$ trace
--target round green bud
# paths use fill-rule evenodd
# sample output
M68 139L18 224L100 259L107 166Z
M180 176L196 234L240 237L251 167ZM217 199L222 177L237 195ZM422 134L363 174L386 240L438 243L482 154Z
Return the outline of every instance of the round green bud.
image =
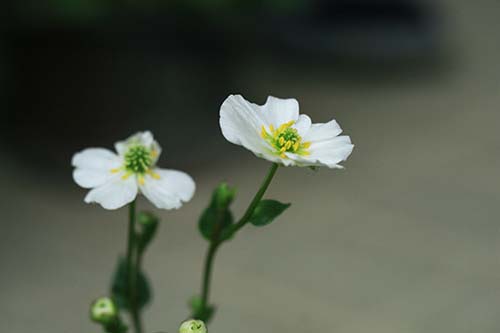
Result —
M191 320L184 321L181 325L179 329L179 333L207 333L208 331L203 321L191 319Z
M91 305L90 312L90 316L93 321L105 325L115 322L118 316L118 309L114 301L107 297L102 297L95 300Z

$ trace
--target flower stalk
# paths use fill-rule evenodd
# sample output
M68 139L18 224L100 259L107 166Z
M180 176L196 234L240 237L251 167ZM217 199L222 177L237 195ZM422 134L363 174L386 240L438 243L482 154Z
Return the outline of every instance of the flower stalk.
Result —
M255 209L261 200L266 191L270 184L279 166L277 163L273 163L271 167L268 172L268 173L261 186L248 207L243 216L234 226L232 230L232 234L234 234L239 230L246 224L248 223Z
M202 313L206 313L208 311L209 301L210 285L214 261L217 251L224 240L220 240L221 229L222 225L217 224L211 238L204 265L203 277L202 281L201 304ZM248 223L255 209L261 200L269 186L279 166L277 163L273 163L270 168L264 180L241 219L231 228L229 235L226 239L230 239L244 226ZM201 318L204 320L208 320L208 318Z
M202 288L201 309L207 309L210 287L214 259L218 248L221 243L215 239L210 243L205 261L204 268L203 277Z
M136 333L142 333L142 327L140 315L137 302L137 282L138 266L140 258L137 250L136 220L136 199L129 204L129 224L128 231L127 254L126 260L127 266L128 292L130 311L133 326Z

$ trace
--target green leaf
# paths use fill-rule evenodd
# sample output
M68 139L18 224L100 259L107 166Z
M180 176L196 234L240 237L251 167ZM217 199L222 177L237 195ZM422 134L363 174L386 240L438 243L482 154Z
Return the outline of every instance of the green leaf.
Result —
M112 281L111 290L112 296L119 308L128 310L130 309L129 298L129 292L127 270L127 266L125 258L119 258L118 264ZM138 272L137 281L137 305L141 308L148 304L151 298L151 290L147 279L143 272Z
M235 190L224 183L221 183L214 191L209 205L203 212L199 220L198 226L199 230L203 237L209 241L213 241L216 237L217 242L229 239L231 235L231 227L234 219L229 207L233 200L235 195Z
M250 223L256 226L263 226L269 224L292 204L284 204L278 201L274 200L261 200L255 209L250 219Z
M190 299L189 304L190 309L191 307L192 316L190 316L194 319L201 320L208 323L215 313L216 307L212 305L208 305L205 307L203 307L201 297L197 296L195 296Z
M204 238L210 241L216 232L219 234L218 240L224 240L228 239L229 235L229 228L233 223L233 217L231 212L226 209L222 211L216 208L210 206L206 208L199 220L199 229Z

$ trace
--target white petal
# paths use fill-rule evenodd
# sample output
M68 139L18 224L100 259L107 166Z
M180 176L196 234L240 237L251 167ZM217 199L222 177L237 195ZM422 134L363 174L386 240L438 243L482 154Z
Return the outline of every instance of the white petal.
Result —
M122 174L116 174L115 176L102 185L91 190L87 195L84 200L87 204L92 202L99 203L103 208L111 210L117 209L122 207L133 201L136 198L138 190L136 178L131 176L125 179L122 178Z
M111 170L120 167L122 163L121 159L114 153L108 150L100 148L91 148L75 154L72 159L72 165L77 168L73 171L73 179L78 185L84 188L92 188L103 184L111 178L113 177Z
M101 185L111 179L114 175L109 169L105 170L92 169L76 168L73 172L73 178L76 183L80 186L84 188L93 188Z
M349 136L340 136L327 140L312 142L309 149L310 155L304 156L297 155L289 156L296 161L298 165L305 166L321 166L323 165L332 168L343 168L339 163L346 160L351 153L354 146L351 142Z
M223 103L220 110L220 127L225 138L232 143L243 146L258 155L266 153L270 148L268 144L260 135L262 126L266 124L265 120L260 116L258 110L259 106L248 102L240 95L230 95Z
M312 124L309 129L303 137L303 142L310 142L309 155L305 156L295 155L289 157L296 161L298 165L307 166L319 166L324 165L333 168L343 168L338 163L346 160L353 150L353 146L349 137L347 136L337 136L343 131L335 120L331 120L330 122L322 124Z
M149 131L143 131L145 132L141 132L137 133L138 141L142 144L146 146L151 146L149 145L153 144L154 140L153 134Z
M338 123L334 120L329 121L331 122L325 123L312 124L309 130L303 138L303 142L312 141L320 141L334 138L343 132Z
M161 152L161 148L158 143L154 139L153 134L149 131L145 131L143 132L139 132L131 136L125 140L115 143L115 148L119 155L122 156L127 152L129 146L136 144L141 145L149 149L156 151L155 157L153 159L153 165L157 160Z
M304 114L301 114L298 119L296 123L292 126L293 128L297 129L299 135L304 137L309 130L311 126L311 121L310 117Z
M80 168L96 169L100 170L109 169L115 168L120 166L122 162L120 158L115 154L111 151L103 148L89 148L75 154L72 159L72 166Z
M190 200L194 194L195 190L195 184L192 178L187 174L183 172L175 170L159 169L158 168L153 170L159 177L158 179L148 174L144 176L144 184L140 186L141 191L157 208L164 209L176 209L181 207L183 202L186 202Z
M272 124L276 128L285 123L292 121L296 121L299 116L299 105L297 99L283 99L269 96L265 104L260 108L263 116L267 121L268 126Z
M120 141L115 143L115 149L117 153L121 156L124 156L128 148L128 145L127 140L123 140L125 141Z

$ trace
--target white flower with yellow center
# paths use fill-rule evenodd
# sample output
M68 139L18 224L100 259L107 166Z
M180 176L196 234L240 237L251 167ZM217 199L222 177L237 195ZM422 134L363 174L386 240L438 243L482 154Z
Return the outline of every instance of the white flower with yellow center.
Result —
M83 200L87 203L97 202L105 209L118 209L133 201L140 192L146 197L157 207L163 209L175 209L181 207L183 202L189 201L193 196L195 189L195 184L192 178L184 172L157 168L156 163L162 150L155 140L150 131L137 133L126 140L115 144L115 148L118 154L103 148L92 148L86 149L74 155L72 161L74 168L73 177L76 183L82 187L92 189Z
M220 124L224 137L232 143L243 146L259 157L287 166L307 166L311 167L324 166L331 168L343 168L339 163L347 159L354 147L349 136L339 136L342 131L335 119L325 123L312 124L310 118L303 114L299 115L299 105L296 99L282 99L269 96L264 105L258 105L247 101L240 95L230 95L223 103L220 110Z

